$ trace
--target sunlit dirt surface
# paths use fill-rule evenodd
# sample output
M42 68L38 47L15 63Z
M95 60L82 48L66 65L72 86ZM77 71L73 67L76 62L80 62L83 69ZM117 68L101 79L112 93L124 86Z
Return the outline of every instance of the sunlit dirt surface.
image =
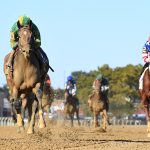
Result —
M108 126L107 132L103 133L98 129L95 129L81 126L81 127L76 126L73 128L68 127L70 126L54 125L49 125L44 129L38 129L36 126L35 133L36 134L28 135L27 136L26 130L22 133L17 133L17 129L14 125L14 127L0 127L0 150L57 150L61 149L72 150L149 150L150 148L150 138L147 138L146 127L147 126Z

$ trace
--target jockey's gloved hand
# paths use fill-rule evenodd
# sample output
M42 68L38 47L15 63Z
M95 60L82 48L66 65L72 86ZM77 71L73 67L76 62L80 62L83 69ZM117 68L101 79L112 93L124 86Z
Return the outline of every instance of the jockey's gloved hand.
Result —
M107 91L109 88L109 86L102 86L101 89L102 93L104 91Z

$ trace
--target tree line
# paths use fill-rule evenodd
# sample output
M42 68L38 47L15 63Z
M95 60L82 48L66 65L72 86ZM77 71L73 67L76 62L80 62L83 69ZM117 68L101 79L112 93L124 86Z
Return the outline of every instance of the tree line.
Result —
M98 74L101 73L104 77L108 79L110 88L109 90L110 112L117 116L128 115L135 113L136 111L140 106L140 100L138 92L139 80L140 74L142 69L142 65L141 64L135 65L129 64L124 67L120 67L112 68L109 65L105 64L103 66L99 67L95 70L89 72L79 71L72 72L72 76L73 76L76 82L77 88L77 95L80 101L80 104L86 114L86 115L90 115L90 111L87 104L88 98L88 97L92 91L92 86L93 82ZM57 89L54 91L58 92L58 90L62 98L63 98L63 89Z

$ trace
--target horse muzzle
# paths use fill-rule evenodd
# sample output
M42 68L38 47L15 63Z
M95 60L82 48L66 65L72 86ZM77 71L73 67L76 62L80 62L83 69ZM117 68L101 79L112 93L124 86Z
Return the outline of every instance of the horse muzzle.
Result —
M30 56L32 50L30 49L28 50L22 50L23 53L26 59L27 58Z

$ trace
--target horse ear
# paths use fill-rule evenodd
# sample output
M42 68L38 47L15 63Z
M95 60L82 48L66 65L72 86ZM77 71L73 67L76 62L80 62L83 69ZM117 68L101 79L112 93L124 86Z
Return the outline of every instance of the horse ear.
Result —
M17 21L17 25L20 30L21 26L19 22L19 21Z

